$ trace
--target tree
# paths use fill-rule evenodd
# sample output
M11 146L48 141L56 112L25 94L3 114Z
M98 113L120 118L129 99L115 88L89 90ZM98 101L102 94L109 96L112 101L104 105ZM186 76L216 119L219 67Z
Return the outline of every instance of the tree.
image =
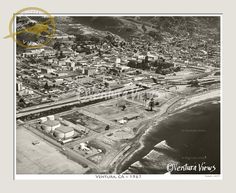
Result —
M47 81L44 86L44 89L47 90L49 89L49 86Z
M179 66L175 68L174 71L177 72L181 70L181 68Z
M154 99L152 97L151 100L149 102L149 110L152 111L154 106Z
M148 99L147 93L145 92L143 96L143 100L146 102Z
M199 85L199 81L197 80L194 80L190 81L191 88L192 87L198 87Z
M122 109L120 110L123 111L126 109L126 101L124 100L119 100L117 104L118 107Z
M108 87L109 85L109 83L105 82L104 83L105 87Z
M109 130L110 128L110 126L108 125L106 125L105 130Z
M25 103L24 98L20 98L19 102L22 103L26 104Z
M147 65L148 61L148 56L145 56L145 59L144 61Z
M146 27L143 23L142 28L142 29L145 33L147 31Z
M127 106L123 105L120 107L122 108L121 111L123 111L127 108L125 107Z
M131 61L128 62L127 66L131 67L132 68L136 68L137 66L137 65L136 61L131 60Z
M58 50L60 49L61 44L58 42L57 42L53 45L53 49Z

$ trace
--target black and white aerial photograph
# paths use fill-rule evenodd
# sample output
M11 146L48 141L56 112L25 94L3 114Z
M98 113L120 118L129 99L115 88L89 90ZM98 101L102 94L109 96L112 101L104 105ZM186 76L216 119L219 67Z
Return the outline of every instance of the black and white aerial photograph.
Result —
M67 175L72 174L84 177L93 175L97 178L110 178L118 176L122 178L140 178L145 175L162 176L221 175L221 66L221 15L215 15L112 15L75 15L29 15L16 16L15 29L15 72L14 76L15 108L15 126L14 130L15 140L15 175Z

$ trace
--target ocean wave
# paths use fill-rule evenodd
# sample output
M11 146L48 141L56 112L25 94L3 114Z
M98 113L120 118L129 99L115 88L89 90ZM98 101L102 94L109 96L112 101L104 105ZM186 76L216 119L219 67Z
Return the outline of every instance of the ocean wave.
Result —
M123 174L129 174L133 173L138 174L163 174L167 172L167 165L170 163L174 164L178 164L178 162L175 158L174 153L175 155L178 151L167 144L165 140L164 140L154 146L154 148L145 156L140 160L132 164L128 169L123 172Z
M216 164L217 168L216 174L220 171L219 137L220 127L219 121L220 119L220 106L218 100L216 105L216 100L212 101L204 101L204 103L198 103L197 106L192 107L180 113L179 112L169 116L167 120L162 121L158 121L158 127L157 125L149 127L145 134L141 138L141 146L124 164L123 169L123 173L146 174L163 174L167 172L167 164L171 163L175 164L184 163L202 162L204 156L204 161ZM209 137L216 142L214 143L209 143Z
M212 101L211 104L220 104L220 101L218 100L216 101Z

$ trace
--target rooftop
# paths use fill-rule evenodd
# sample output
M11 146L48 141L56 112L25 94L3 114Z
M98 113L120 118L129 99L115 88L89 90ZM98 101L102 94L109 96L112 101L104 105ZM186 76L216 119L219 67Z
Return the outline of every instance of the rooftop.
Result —
M46 121L42 124L49 126L55 126L59 124L60 124L60 122L55 120L48 120Z
M61 126L55 129L55 130L59 131L63 133L65 133L69 132L74 131L74 129L70 127L65 126Z

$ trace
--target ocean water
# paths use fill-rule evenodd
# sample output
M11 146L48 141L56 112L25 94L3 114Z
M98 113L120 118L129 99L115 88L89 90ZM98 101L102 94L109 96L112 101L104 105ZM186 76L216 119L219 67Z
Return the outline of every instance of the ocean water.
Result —
M173 174L220 174L220 106L219 99L212 101L207 101L186 110L170 116L166 119L150 129L146 133L142 138L144 147L138 151L127 161L122 165L122 171L125 173L154 174L163 174L169 171Z

